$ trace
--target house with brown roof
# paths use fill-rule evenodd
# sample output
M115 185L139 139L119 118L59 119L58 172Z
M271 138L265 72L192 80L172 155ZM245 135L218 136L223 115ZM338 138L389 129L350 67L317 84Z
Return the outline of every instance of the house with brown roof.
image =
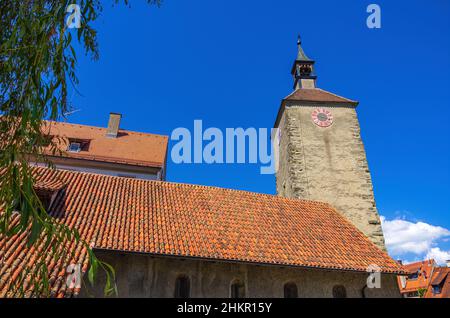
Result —
M75 226L84 240L92 243L96 256L115 267L119 297L231 297L399 297L396 276L404 272L401 266L382 251L331 206L327 203L285 198L277 196L204 186L118 177L73 171L35 168L39 195L53 193L47 213L65 224ZM36 247L29 248L22 233L9 237L0 237L3 263L0 269L0 297L14 297L11 286L21 284L31 297L34 291L26 279L17 274L24 271L45 253L42 249L45 242L37 243ZM84 274L89 266L86 252L81 245L72 244L73 257L69 259L49 260L52 296L59 297L103 295L101 277L94 290L67 287L65 270L69 264L80 264ZM381 272L381 288L367 288L368 268L375 263ZM19 221L17 214L12 225Z
M405 298L450 298L450 279L448 278L450 271L450 261L447 261L447 266L438 266L434 259L417 262L404 265L404 269L410 274L398 277L398 282L401 294Z
M409 272L409 275L405 276L399 276L398 280L400 291L403 297L408 298L416 298L423 297L428 289L433 275L435 270L437 266L436 262L432 259L423 261L416 262L404 265L405 270Z
M136 132L120 129L121 114L111 112L107 128L49 121L45 123L44 132L52 138L57 145L58 153L47 151L48 159L59 169L97 173L115 176L153 180L165 180L167 155L168 136ZM43 166L43 163L37 164Z
M76 228L84 241L90 242L96 256L115 268L118 297L337 297L401 297L396 276L408 273L386 253L365 153L359 133L359 125L356 115L357 102L316 88L316 76L313 71L314 62L305 56L299 40L297 58L292 69L295 91L282 101L275 125L280 131L279 147L280 167L277 173L277 196L220 188L170 182L111 173L112 165L117 171L124 165L165 167L167 139L146 136L119 130L117 122L110 123L108 130L75 125L55 124L55 134L67 136L70 144L61 145L62 149L83 148L83 140L90 140L88 151L68 152L55 159L57 170L40 167L34 168L37 193L46 204L49 215L72 228ZM94 288L66 283L74 264L84 276L90 265L85 248L80 244L67 242L71 253L66 257L55 259L46 257L47 245L41 240L29 248L24 232L7 237L0 237L0 297L14 297L24 290L27 297L40 295L26 275L39 259L46 262L50 278L51 297L103 296L102 282L105 277L100 277ZM64 162L76 163L80 161L96 165L94 169L65 167ZM130 154L123 151L131 142L134 146ZM141 152L140 146L146 144L152 151ZM11 226L20 221L17 213L13 218Z
M447 267L437 267L434 272L430 280L429 286L425 295L425 298L450 298L450 260L447 260Z

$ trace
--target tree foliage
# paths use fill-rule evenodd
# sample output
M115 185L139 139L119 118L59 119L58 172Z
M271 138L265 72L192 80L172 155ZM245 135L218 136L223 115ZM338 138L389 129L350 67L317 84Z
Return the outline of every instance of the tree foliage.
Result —
M83 241L76 229L68 227L49 216L33 189L34 180L29 163L33 161L46 162L51 167L47 154L57 155L59 151L56 140L50 137L46 128L47 121L59 120L72 108L68 101L68 88L79 84L76 74L77 56L74 44L78 43L93 60L97 60L99 56L97 32L92 25L102 10L102 3L98 0L16 0L12 1L2 0L0 4L0 179L0 237L8 237L20 233L27 233L27 243L30 247L45 239L44 250L56 259L70 257L70 251L67 242L77 242L84 245L88 252L90 265L88 278L93 283L98 268L104 269L107 274L106 295L114 291L114 270L107 264L101 262L97 259L88 243ZM47 263L48 255L42 252L41 259L37 260L33 266L24 270L24 274L31 278L35 295L49 295L49 283ZM69 29L67 23L67 6L76 2L81 9L81 23L79 28ZM17 296L28 296L27 291L23 290L23 284L11 286L13 294ZM159 0L148 0L149 3L159 5ZM20 217L20 222L12 222L15 216ZM119 0L108 2L116 4ZM128 0L122 2L128 5Z
M427 291L427 288L419 288L418 290L418 294L419 298L424 298Z

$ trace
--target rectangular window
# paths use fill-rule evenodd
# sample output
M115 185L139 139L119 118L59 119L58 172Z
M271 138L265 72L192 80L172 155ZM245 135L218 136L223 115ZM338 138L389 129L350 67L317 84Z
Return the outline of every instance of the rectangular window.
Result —
M414 273L408 276L408 280L417 280L418 278L418 273Z
M434 285L432 286L433 290L433 294L440 294L441 292L441 286L439 285Z
M89 139L88 139L68 138L68 143L69 143L68 147L68 151L71 152L89 151L90 141Z
M69 144L68 151L71 152L80 152L81 150L81 144L76 142L72 142Z

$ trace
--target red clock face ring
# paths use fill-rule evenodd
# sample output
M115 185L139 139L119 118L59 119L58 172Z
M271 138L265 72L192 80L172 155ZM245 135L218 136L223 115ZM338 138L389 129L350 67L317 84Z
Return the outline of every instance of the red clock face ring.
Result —
M313 111L311 116L314 123L320 127L328 127L332 125L333 121L333 116L330 111L326 110L322 108L319 108Z

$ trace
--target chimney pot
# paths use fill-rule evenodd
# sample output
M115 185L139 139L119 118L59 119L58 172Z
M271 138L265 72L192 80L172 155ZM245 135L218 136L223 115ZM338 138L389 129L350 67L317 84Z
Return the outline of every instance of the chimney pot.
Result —
M108 125L107 130L107 137L113 138L117 138L120 126L120 123L122 115L118 113L110 113Z
M450 267L450 260L448 260L446 261L447 267Z
M397 260L397 263L401 265L403 265L403 261L401 260Z

